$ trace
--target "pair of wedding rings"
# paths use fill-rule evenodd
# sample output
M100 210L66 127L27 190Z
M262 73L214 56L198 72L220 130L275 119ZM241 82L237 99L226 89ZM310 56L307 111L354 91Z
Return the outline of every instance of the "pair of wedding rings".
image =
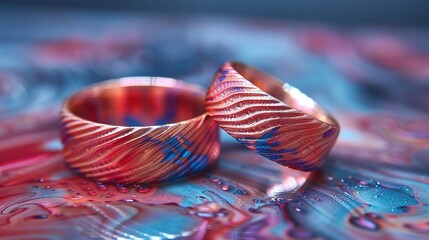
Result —
M125 183L161 183L197 174L215 163L220 153L219 126L241 143L268 159L284 166L303 171L312 171L318 168L336 141L340 129L336 120L311 99L297 89L253 68L237 62L225 62L216 74L207 92L195 85L172 79L157 77L130 77L107 81L90 86L74 94L64 103L61 113L61 139L64 145L65 158L71 167L76 168L87 177L106 182Z

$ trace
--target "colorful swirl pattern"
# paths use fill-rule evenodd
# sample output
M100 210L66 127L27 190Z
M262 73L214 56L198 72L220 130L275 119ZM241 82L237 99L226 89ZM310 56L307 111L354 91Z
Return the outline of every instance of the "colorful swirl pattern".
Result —
M217 73L208 91L206 99L206 109L220 127L250 149L254 150L266 158L279 164L300 170L311 171L321 166L323 159L328 153L334 144L339 133L339 126L336 120L323 111L314 101L296 89L286 84L282 84L273 78L257 70L240 63L226 62Z
M58 16L58 10L22 11L5 7L0 9L3 34L0 49L0 239L274 239L322 239L343 240L428 239L429 231L429 103L428 99L429 79L428 29L361 28L349 29L316 25L296 25L276 21L263 24L250 20L197 17L168 20L163 16L74 11L62 11L55 21L39 16ZM67 167L62 156L62 145L57 138L59 104L65 96L90 83L119 76L148 75L179 76L191 82L206 86L220 60L231 58L243 59L280 76L312 97L335 114L341 125L341 135L321 168L306 180L300 175L290 175L292 170L269 161L252 151L231 142L233 138L225 138L223 150L215 167L197 177L174 183L157 186L112 184L95 182L76 174ZM294 171L304 175L310 172Z
M121 183L149 183L169 181L199 173L215 162L219 154L219 139L217 126L208 115L204 113L203 107L198 108L188 104L192 99L195 106L203 105L204 93L195 90L193 85L182 83L171 79L159 78L146 78L126 78L115 81L109 81L89 88L77 93L66 102L61 112L61 139L64 145L65 158L72 167L77 169L88 177L101 181ZM159 125L145 126L148 121ZM158 105L156 110L149 102L152 98L152 105ZM172 121L177 123L165 124ZM117 119L110 119L113 115Z

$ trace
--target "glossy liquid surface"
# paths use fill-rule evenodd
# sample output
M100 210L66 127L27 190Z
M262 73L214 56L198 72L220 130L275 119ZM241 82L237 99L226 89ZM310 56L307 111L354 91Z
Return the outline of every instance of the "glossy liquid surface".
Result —
M4 43L0 48L0 237L8 239L18 238L45 239L68 238L76 239L125 238L253 239L427 239L429 232L429 184L429 156L428 100L429 58L426 44L429 34L426 30L398 33L393 30L343 30L317 27L295 27L281 22L265 24L239 20L195 18L170 20L160 17L64 13L54 21L40 18L40 13L25 15L1 9L0 22L13 24L10 19L15 19L20 25L12 31L5 25L1 26ZM62 147L58 139L58 110L64 97L79 88L95 81L131 75L150 75L171 76L207 86L220 63L228 59L241 60L264 70L295 86L329 110L340 121L342 132L325 166L308 179L265 160L243 148L236 148L235 140L224 138L223 152L216 167L198 177L162 186L124 186L93 182L80 176L65 165L60 152ZM49 12L49 17L61 13ZM303 184L302 189L292 192Z

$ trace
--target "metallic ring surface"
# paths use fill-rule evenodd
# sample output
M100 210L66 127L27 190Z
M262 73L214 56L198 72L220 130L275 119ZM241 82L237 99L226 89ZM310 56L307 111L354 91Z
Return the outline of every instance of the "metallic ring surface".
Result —
M130 77L107 81L93 85L74 94L64 103L61 113L61 139L64 145L64 157L71 167L76 168L86 176L99 181L122 183L159 183L173 180L198 173L215 163L220 152L218 126L204 110L204 91L197 86L173 79L157 77Z
M208 90L206 98L206 110L218 125L241 143L270 160L285 166L304 171L312 171L321 166L323 160L335 143L340 129L336 120L311 99L297 89L245 64L234 62L226 62L221 66Z

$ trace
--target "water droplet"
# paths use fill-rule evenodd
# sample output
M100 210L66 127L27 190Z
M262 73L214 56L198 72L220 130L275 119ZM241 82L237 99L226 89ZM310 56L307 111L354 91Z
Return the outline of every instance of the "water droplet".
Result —
M216 217L224 217L228 216L228 211L225 209L221 209L218 213L217 211Z
M142 193L147 193L151 191L151 188L146 186L141 186L137 188L137 192Z
M247 191L241 189L237 189L235 193L241 195L247 195Z
M256 208L250 207L248 210L249 212L254 213L260 213L260 211Z
M52 186L48 185L44 187L47 189L50 189L51 187Z
M296 207L293 209L297 212L301 212L303 210L301 208L297 207Z
M407 186L401 186L400 189L407 193L413 194L411 193L413 192L411 188Z
M91 191L87 193L89 196L94 196L98 194L94 191Z
M47 215L34 215L36 216L32 216L31 218L36 219L45 219L49 216Z
M221 207L216 203L214 202L207 202L196 206L195 207L195 208L191 210L189 210L189 213L197 216L205 218L222 217L229 215L226 209L219 208Z
M221 184L221 181L219 179L215 178L211 180L213 182L219 184Z
M127 202L136 202L136 200L134 199L123 199L120 201Z
M358 183L361 185L365 185L365 186L370 184L368 182L363 180L359 180Z
M350 223L355 226L359 228L367 230L374 231L378 230L380 228L378 224L374 221L369 218L362 216L354 216L349 219L349 221Z
M208 201L206 197L204 196L196 196L196 198L198 198L203 201L206 202Z
M286 199L281 197L270 197L269 200L270 203L277 204L285 203L286 201Z
M207 218L213 218L215 215L213 213L205 212L197 212L192 210L190 211L189 212L189 213L200 217Z
M124 186L117 186L116 190L119 192L123 193L127 193L131 190L130 189Z
M97 186L97 190L98 189L102 191L106 191L108 189L107 185L102 184L98 184Z
M225 185L220 188L224 191L228 191L229 190L229 186L227 185Z

